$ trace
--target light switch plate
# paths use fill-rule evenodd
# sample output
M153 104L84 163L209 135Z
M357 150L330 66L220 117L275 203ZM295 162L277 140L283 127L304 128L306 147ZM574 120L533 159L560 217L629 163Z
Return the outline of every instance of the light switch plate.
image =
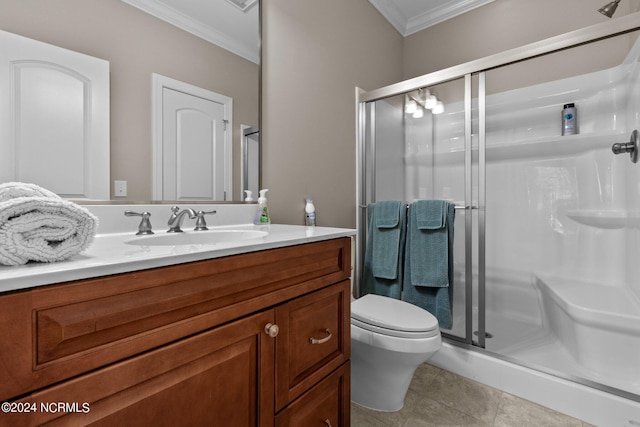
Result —
M121 181L118 180L114 181L114 193L115 197L126 197L127 195L127 181Z

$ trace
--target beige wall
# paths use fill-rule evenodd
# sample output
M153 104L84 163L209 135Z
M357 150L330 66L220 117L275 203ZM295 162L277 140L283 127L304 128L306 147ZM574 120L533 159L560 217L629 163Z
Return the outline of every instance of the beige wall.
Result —
M403 78L410 78L460 64L599 23L611 20L596 11L608 1L598 0L569 0L565 1L549 0L496 0L489 4L440 24L406 37L403 46ZM618 65L623 60L631 45L628 38L611 40L563 52L490 72L488 79L489 90L501 91L586 73ZM640 10L640 0L628 0L620 4L613 19Z
M275 222L303 224L304 197L308 195L315 198L319 225L355 227L355 117L354 88L358 86L367 90L462 63L608 20L596 11L607 0L496 0L492 3L403 39L378 13L367 0L280 0L263 2L263 98L262 107L263 185L269 189L270 211ZM640 0L629 0L620 4L616 17L639 10ZM613 56L619 58L622 53L614 52Z
M535 0L495 0L495 1L445 22L409 36L404 40L404 64L403 69L405 79L463 63L601 22L610 20L596 11L605 4L607 0ZM620 3L615 18L629 12L629 4L638 0L627 0Z
M271 189L268 193L272 220L278 223L304 224L304 197L312 196L316 206L318 225L329 226L355 227L355 86L371 89L401 80L402 38L367 0L281 0L275 1L265 0L263 5L263 91L261 139L263 143L263 187Z
M234 98L234 183L239 182L240 170L240 124L258 125L259 66L136 9L119 0L0 0L0 29L97 57L110 60L111 94L111 180L128 180L128 200L150 200L152 193L151 179L152 173L151 74L156 73L192 84ZM240 197L239 183L234 190L234 197Z

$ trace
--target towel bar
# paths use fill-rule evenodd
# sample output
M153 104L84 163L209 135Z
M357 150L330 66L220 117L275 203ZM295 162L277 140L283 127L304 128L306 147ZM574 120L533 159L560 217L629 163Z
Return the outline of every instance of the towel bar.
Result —
M479 209L478 206L463 206L455 205L454 208L456 210L464 210L469 208L473 210L475 210ZM363 209L367 209L367 205L359 205L359 207ZM409 209L410 205L410 203L408 206Z

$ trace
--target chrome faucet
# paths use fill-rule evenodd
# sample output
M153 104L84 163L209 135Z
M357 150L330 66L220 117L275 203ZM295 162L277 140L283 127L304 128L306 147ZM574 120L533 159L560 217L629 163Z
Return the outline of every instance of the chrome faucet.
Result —
M151 215L149 212L145 212L139 213L128 210L127 209L124 213L125 216L141 216L142 218L140 223L138 227L138 231L135 235L145 235L154 234L151 224L149 219Z
M196 214L197 217L195 226L194 231L204 231L208 230L208 229L204 216L208 214L217 214L216 210L208 211L199 210Z
M168 221L169 230L166 232L182 232L181 226L184 218L185 214L189 215L190 219L194 219L196 216L196 212L192 209L188 208L181 211L178 206L174 206L171 208L172 214Z

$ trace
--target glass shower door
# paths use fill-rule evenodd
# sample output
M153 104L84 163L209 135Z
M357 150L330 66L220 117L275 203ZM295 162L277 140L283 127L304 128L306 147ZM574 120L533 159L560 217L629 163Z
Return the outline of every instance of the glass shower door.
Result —
M473 322L473 312L478 313L478 306L474 306L472 294L479 295L474 285L478 278L478 250L472 247L478 244L478 153L472 127L478 125L472 116L472 78L462 78L363 104L360 132L364 139L359 156L361 160L359 220L362 225L366 224L366 206L370 203L386 200L401 200L410 204L418 200L431 199L446 200L455 205L453 262L454 260L452 327L443 331L448 337L471 344L478 337L472 333L477 330L478 321ZM366 246L366 233L361 232L359 245L361 258Z
M453 264L453 323L451 328L441 330L449 337L462 342L471 343L473 339L473 295L474 281L473 268L474 246L477 242L474 217L477 204L473 194L473 176L476 172L477 156L473 155L470 78L462 78L447 82L430 86L409 94L419 100L430 97L434 96L443 104L443 111L425 108L414 118L415 114L405 112L405 150L406 198L410 201L428 199L445 200L455 205Z

